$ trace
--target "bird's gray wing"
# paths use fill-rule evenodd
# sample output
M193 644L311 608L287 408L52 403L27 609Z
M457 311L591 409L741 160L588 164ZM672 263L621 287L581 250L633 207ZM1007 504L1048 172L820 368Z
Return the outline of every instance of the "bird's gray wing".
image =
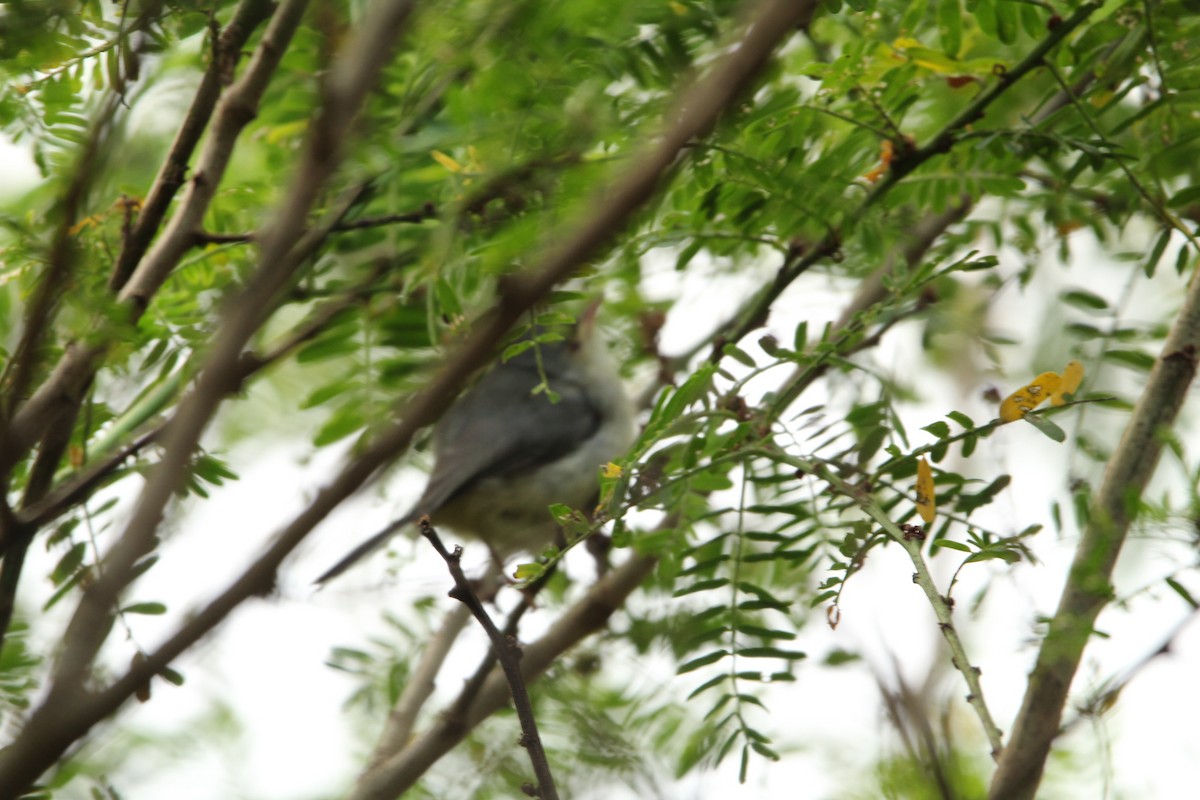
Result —
M600 414L581 387L565 376L552 374L553 361L546 358L545 371L550 387L558 396L554 404L544 393L533 396L530 391L540 382L540 374L535 364L526 361L510 362L491 371L449 410L439 423L434 434L435 466L428 485L414 511L418 514L432 513L458 494L483 478L518 474L533 470L569 454L595 433L600 424Z
M318 585L327 582L388 541L399 529L423 515L430 514L483 477L518 474L552 462L569 453L594 434L600 423L600 414L581 387L569 378L569 352L564 344L543 346L541 367L529 351L489 371L447 411L434 430L435 467L423 495L411 511L365 541L317 579ZM544 374L559 400L552 404L545 394L531 395Z

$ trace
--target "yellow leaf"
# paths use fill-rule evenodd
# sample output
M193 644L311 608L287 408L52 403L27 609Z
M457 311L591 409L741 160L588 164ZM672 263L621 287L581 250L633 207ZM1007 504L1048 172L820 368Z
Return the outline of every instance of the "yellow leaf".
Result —
M437 150L431 151L431 157L448 170L455 173L463 172L463 167L455 159Z
M619 477L623 473L622 467L614 462L610 462L606 463L603 469L603 477L607 479L613 479Z
M999 416L1002 421L1010 422L1021 418L1027 413L1035 408L1058 391L1062 383L1062 379L1057 373L1047 372L1039 375L1030 383L1010 395L1001 403Z
M922 458L917 461L916 500L916 504L919 514L926 524L930 524L936 519L936 503L933 474L931 468L926 459Z
M1065 367L1061 377L1061 382L1058 388L1051 397L1051 405L1060 406L1066 402L1066 395L1073 395L1078 388L1084 376L1084 367L1080 362L1072 360Z

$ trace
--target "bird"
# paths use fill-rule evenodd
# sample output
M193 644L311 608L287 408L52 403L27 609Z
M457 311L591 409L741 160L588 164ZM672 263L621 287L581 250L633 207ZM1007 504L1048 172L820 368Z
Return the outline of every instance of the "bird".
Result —
M423 493L408 512L354 549L315 581L324 585L381 546L404 527L428 514L432 523L486 543L498 565L520 552L534 553L555 540L559 529L547 507L557 503L583 509L596 500L600 467L624 455L634 440L634 412L613 358L596 327L597 301L591 302L565 340L536 343L505 361L499 361L450 407L435 426L432 437L434 465Z

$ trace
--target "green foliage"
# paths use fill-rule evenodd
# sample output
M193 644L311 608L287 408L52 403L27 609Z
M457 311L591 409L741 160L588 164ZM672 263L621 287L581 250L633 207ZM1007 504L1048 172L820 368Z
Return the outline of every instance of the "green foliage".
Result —
M559 664L537 703L554 730L550 749L576 787L611 780L648 792L665 762L676 775L737 755L743 780L758 758L779 759L788 725L762 698L822 666L806 661L810 625L837 624L841 601L875 549L916 546L955 568L947 598L965 569L1005 571L1036 561L1033 536L1048 522L1067 535L1092 522L1092 484L1118 441L1107 423L1125 418L1138 383L1157 363L1167 325L1128 312L1133 288L1186 275L1196 264L1200 193L1200 17L1193 2L1088 5L1056 12L1054 4L1000 0L828 0L707 138L691 141L621 234L518 326L548 340L596 293L630 374L660 370L636 445L604 485L602 511L553 507L573 546L612 519L615 547L659 559L647 592L663 602L628 611L620 644L641 655L670 657L686 700L655 702L612 679L608 662ZM566 2L458 0L421 9L357 122L345 162L311 209L310 227L332 226L279 295L251 299L270 312L223 388L228 414L253 413L252 382L287 384L299 441L361 455L497 297L580 219L615 201L599 192L678 116L679 88L723 54L741 7L725 0ZM224 313L259 267L258 246L284 199L335 61L363 13L360 3L313 6L241 133L200 222L151 297L123 299L115 272L203 73L231 55L214 52L236 4L11 2L0 11L0 131L28 149L43 181L0 206L0 358L4 424L77 348L101 353L51 472L58 488L119 453L96 483L43 521L35 545L53 552L45 610L78 598L115 542L137 479L155 470L159 451L134 440L161 436L208 362ZM941 379L1020 386L1065 355L1088 363L1090 387L1066 407L1025 415L1024 422L1077 455L1055 501L1012 509L1009 476L995 462L1000 421L958 410ZM348 705L379 718L400 694L432 604L389 618L390 637L336 650L330 663L359 682ZM657 287L667 276L701 290L748 280L752 296L725 298L718 314L683 320L704 343L675 360L656 341L672 302ZM7 733L35 695L46 661L16 624L0 650L0 708ZM1129 272L1127 288L1113 296L1077 268L1068 285L1042 296L1054 258L1069 262L1085 232ZM177 493L213 502L240 471L214 448L193 453ZM525 772L523 760L488 747L492 729L473 734L465 759L495 768L469 796L499 796ZM874 503L894 526L913 526L916 462L935 463L938 521L902 537L863 510ZM784 323L792 283L811 296L858 294L847 317ZM3 458L8 511L30 507L40 443ZM883 796L930 797L911 758L879 765ZM899 330L919 338L927 360L915 369L872 356L872 349ZM1195 480L1188 500L1130 498L1145 524L1195 514ZM127 597L116 607L130 629L169 610L170 602ZM1192 575L1171 575L1160 587L1195 608ZM50 318L36 341L21 349L42 296ZM994 312L1013 293L1027 301L1020 319ZM121 508L89 499L99 487L115 487ZM179 180L203 182L192 153ZM495 342L501 358L532 344ZM222 87L248 66L232 57ZM1184 444L1166 442L1190 476ZM955 784L983 791L968 768ZM518 574L531 581L549 568L531 565ZM418 791L448 797L434 779ZM854 668L853 653L824 662Z

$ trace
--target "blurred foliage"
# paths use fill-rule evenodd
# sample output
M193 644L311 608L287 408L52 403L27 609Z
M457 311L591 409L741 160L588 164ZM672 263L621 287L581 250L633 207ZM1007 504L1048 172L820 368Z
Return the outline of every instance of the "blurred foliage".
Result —
M649 592L660 601L631 607L605 646L633 658L670 658L692 693L684 705L621 684L619 659L575 657L537 690L552 756L570 787L617 781L649 796L671 775L730 760L778 759L788 722L767 712L762 695L803 677L805 625L836 622L837 599L872 550L891 541L859 513L857 497L829 491L828 473L875 497L898 525L914 522L916 458L933 461L939 522L929 533L931 554L963 567L989 560L995 570L1030 561L1043 521L1070 532L1085 522L1089 488L1116 443L1112 432L1161 346L1166 320L1125 317L1132 288L1192 271L1200 203L1200 6L1188 0L1101 4L1029 73L964 124L957 115L1007 76L1077 10L1075 4L986 0L827 0L710 138L690 144L664 188L612 248L538 312L543 323L571 318L585 295L606 295L605 317L631 376L669 368L655 337L671 304L647 286L673 269L687 288L743 276L769 287L779 266L821 251L800 283L847 298L874 275L879 293L841 327L798 324L784 340L758 332L727 341L737 297L722 303L722 318L684 320L705 342L649 401L641 437L606 491L615 544L661 558ZM362 448L402 396L423 384L442 352L495 297L497 286L596 204L600 188L669 120L678 88L720 54L739 7L725 0L571 2L455 0L422 8L357 126L353 147L319 211L329 210L349 186L368 189L304 271L254 345L262 351L314 320L313 334L264 379L287 375L312 427L290 431L318 448L349 441ZM61 481L169 414L201 363L224 301L258 263L253 239L285 192L329 67L365 4L315 2L238 144L196 241L134 324L114 299L109 277L203 72L213 67L214 38L235 12L234 2L66 3L53 0L0 6L0 131L30 152L42 181L0 203L0 362L9 372L28 308L65 229L74 258L34 365L36 386L71 344L116 332L60 469ZM989 377L1015 389L1073 357L1089 365L1082 405L1047 413L1069 427L1076 460L1059 488L1075 499L988 528L975 515L1003 495L1010 477L971 461L994 431L928 388L931 374L976 386ZM54 605L89 578L118 509L77 503L33 545L56 553ZM402 685L415 626L394 618L396 641L338 650L332 662L362 682L351 704L381 716ZM524 773L523 753L501 749L489 727L453 758L470 762L480 786L425 785L426 796L502 797ZM0 703L6 735L36 692L45 654L30 650L24 627L37 613L26 608L0 651ZM1107 296L1081 268L1054 298L1037 296L1046 265L1070 260L1080 241L1095 242L1128 270L1125 292ZM1186 499L1142 498L1143 525L1194 543L1195 480ZM894 329L916 330L929 358L911 369L874 361L869 350ZM906 264L900 254L921 222L966 202L975 210ZM201 497L237 475L237 465L197 452L187 491ZM912 759L879 764L880 797L938 796L901 787L923 772ZM996 319L991 308L1002 293L1027 292L1028 318ZM950 422L925 420L921 438L902 423L916 401L933 402ZM1168 577L1168 591L1189 601L1200 587L1192 564ZM152 450L133 455L112 482L153 468ZM5 488L16 507L30 470L22 460ZM672 522L655 528L624 520L633 508ZM1169 447L1189 476L1198 472L1182 441ZM62 197L79 185L84 203L70 220ZM913 163L915 152L945 134L944 150ZM1030 421L1055 440L1064 429L1041 416ZM124 610L157 614L158 601L140 601ZM825 665L855 663L851 652Z

